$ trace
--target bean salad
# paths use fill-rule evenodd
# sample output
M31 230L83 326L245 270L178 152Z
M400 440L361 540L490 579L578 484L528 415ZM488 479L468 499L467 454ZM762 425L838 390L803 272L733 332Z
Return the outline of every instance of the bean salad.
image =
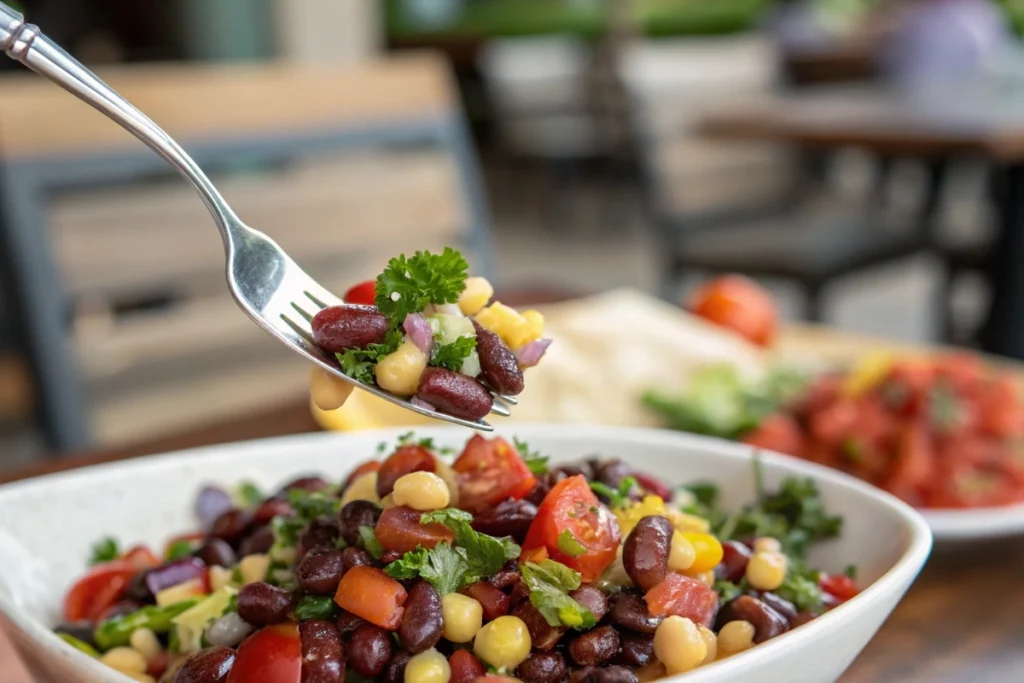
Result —
M91 569L65 593L64 623L55 631L71 645L137 681L148 683L325 683L364 681L395 683L562 683L638 683L689 671L735 655L808 622L858 593L853 571L828 575L807 566L807 548L841 533L841 520L827 513L811 480L788 479L773 493L760 488L756 503L739 510L722 510L714 484L696 483L675 489L615 458L593 458L558 466L523 442L474 435L457 454L410 433L382 447L341 481L306 475L268 493L247 482L230 492L215 486L202 487L194 504L199 530L171 539L159 553L141 544L123 550L113 537L95 543Z

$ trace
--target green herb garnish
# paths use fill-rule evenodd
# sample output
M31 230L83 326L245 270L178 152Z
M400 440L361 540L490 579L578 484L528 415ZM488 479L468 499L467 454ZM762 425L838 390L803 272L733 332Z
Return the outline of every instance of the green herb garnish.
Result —
M332 596L324 596L304 595L295 608L293 613L296 619L301 621L310 620L330 620L339 612Z
M400 329L393 329L388 332L384 342L375 344L370 344L363 348L353 348L335 354L338 360L343 372L350 377L364 384L373 385L375 382L374 365L383 357L395 351L402 342L402 333Z
M722 605L741 595L745 592L746 588L744 585L745 580L741 580L740 584L720 579L715 581L714 586L714 590L719 596Z
M819 585L820 571L807 569L800 562L792 562L788 569L783 584L773 592L780 597L794 604L801 611L820 612L823 608L824 594Z
M564 529L559 535L557 539L557 547L563 553L571 557L578 557L586 553L586 549L572 533L569 529Z
M241 483L236 490L236 498L247 508L255 507L264 501L265 496L253 482L247 481Z
M538 452L530 450L527 443L516 438L513 438L513 442L523 461L532 474L537 475L546 474L549 470L548 464L549 456L543 456Z
M380 559L383 554L383 549L376 535L373 527L367 526L360 526L358 530L364 549L375 559Z
M191 542L184 540L178 540L173 543L167 548L166 555L166 560L171 561L183 559L192 555L194 548L193 544Z
M394 329L400 327L409 314L418 313L431 304L455 303L464 289L469 266L462 254L447 246L441 254L433 254L428 251L417 251L411 258L403 255L390 259L385 270L376 278L375 303L378 309L389 321Z
M100 656L98 651L89 644L69 634L60 632L56 634L61 640L83 653L91 657L97 658Z
M90 566L109 562L117 559L120 555L119 543L112 537L106 537L93 544L89 564Z
M145 606L132 613L111 618L98 625L94 632L94 641L100 649L105 651L115 647L128 645L132 633L139 628L148 628L157 633L165 633L171 629L172 619L199 603L200 599L191 599L163 607L153 605Z
M589 486L593 492L607 499L611 508L616 509L625 507L630 502L630 495L636 483L635 477L627 476L621 481L616 490L601 482L589 482Z
M430 365L445 368L454 372L459 372L463 366L463 362L476 350L477 342L475 337L461 336L448 344L438 344L434 347L430 361Z
M410 579L418 576L429 582L441 596L454 592L466 584L465 578L469 570L469 566L465 553L443 541L428 551L420 547L389 564L385 568L386 573L396 579Z
M530 590L530 602L544 617L551 626L565 626L582 630L593 627L596 623L593 613L568 595L569 591L574 590L580 586L580 574L560 563L550 560L545 560L539 563L525 562L520 567L521 577Z
M475 531L470 525L473 515L455 508L448 508L424 514L421 518L421 524L440 523L450 528L455 534L456 549L464 554L467 565L466 575L464 581L467 585L497 573L507 561L518 558L522 549L509 538L497 538Z

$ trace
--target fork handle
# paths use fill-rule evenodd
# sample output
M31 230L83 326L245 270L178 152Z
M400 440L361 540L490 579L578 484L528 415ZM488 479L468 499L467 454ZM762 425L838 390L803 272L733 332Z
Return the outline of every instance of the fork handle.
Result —
M59 85L104 114L149 146L180 172L199 192L221 231L226 249L230 249L233 240L232 227L239 221L213 184L191 157L163 130L88 69L40 31L37 26L26 23L22 15L0 2L0 49L10 57Z

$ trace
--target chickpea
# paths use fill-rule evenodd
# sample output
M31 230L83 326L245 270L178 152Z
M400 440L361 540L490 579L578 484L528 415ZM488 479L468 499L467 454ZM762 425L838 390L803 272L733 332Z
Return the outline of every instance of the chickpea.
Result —
M431 648L411 657L405 667L404 678L404 683L448 683L451 676L451 668L446 658L435 649Z
M130 646L141 654L145 658L147 662L153 660L162 653L162 647L154 632L148 628L138 628L131 633L129 641Z
M482 626L483 611L480 603L471 597L456 593L449 593L442 598L442 607L444 628L443 633L444 638L453 643L466 643L472 641Z
M779 588L785 580L788 562L786 556L779 553L755 552L748 563L745 573L748 582L754 589L762 591L773 591Z
M707 646L697 626L689 618L671 615L658 626L654 638L654 647L656 656L665 666L670 675L688 672L699 666L706 659L708 652Z
M693 565L696 559L696 552L692 544L678 531L674 531L672 537L668 562L668 566L671 571L680 572L687 570Z
M427 366L428 359L427 354L417 347L411 340L407 340L394 352L385 356L379 360L375 368L376 383L383 389L400 396L410 396L416 393L423 373Z
M393 495L395 504L400 506L404 505L418 511L427 511L445 508L449 503L450 498L447 485L441 478L432 472L418 471L401 476L394 484Z
M144 656L136 650L130 647L115 647L104 654L100 657L100 661L107 666L125 674L140 673L145 673L147 666L147 662Z
M739 620L726 623L718 632L717 643L719 654L724 657L744 651L753 647L753 640L755 633L755 628L750 622Z
M345 490L341 499L341 505L342 507L348 503L358 500L366 500L375 503L379 503L380 499L377 493L377 486L378 472L370 472L357 477Z
M707 648L707 654L701 665L709 664L715 661L717 657L717 637L713 631L702 625L698 625L698 629Z
M532 643L526 624L516 616L507 615L499 617L485 625L478 631L474 639L474 652L484 662L498 669L512 670L525 660L530 654Z
M320 409L326 411L338 410L346 401L354 389L354 385L318 367L314 366L311 371L310 378L310 394L312 402Z

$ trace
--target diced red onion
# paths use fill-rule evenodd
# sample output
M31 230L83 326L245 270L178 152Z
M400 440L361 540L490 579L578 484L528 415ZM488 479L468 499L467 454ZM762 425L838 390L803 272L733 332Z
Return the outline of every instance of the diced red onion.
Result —
M408 314L403 324L404 331L417 347L429 356L433 347L433 332L429 324L423 316L417 313Z
M415 406L431 411L436 411L436 407L429 403L417 397L413 397L410 399L410 403Z
M235 612L229 612L216 620L207 628L206 638L210 645L232 647L239 644L254 628L246 622Z
M205 579L207 572L207 568L204 562L198 558L190 557L165 564L149 571L145 577L145 583L150 592L154 595L165 589L193 579Z
M222 514L232 509L234 505L229 495L220 488L213 486L205 486L200 490L195 503L195 511L196 515L204 526L208 526Z
M542 339L527 343L515 352L518 363L521 368L527 368L535 366L543 356L553 340L549 339Z

